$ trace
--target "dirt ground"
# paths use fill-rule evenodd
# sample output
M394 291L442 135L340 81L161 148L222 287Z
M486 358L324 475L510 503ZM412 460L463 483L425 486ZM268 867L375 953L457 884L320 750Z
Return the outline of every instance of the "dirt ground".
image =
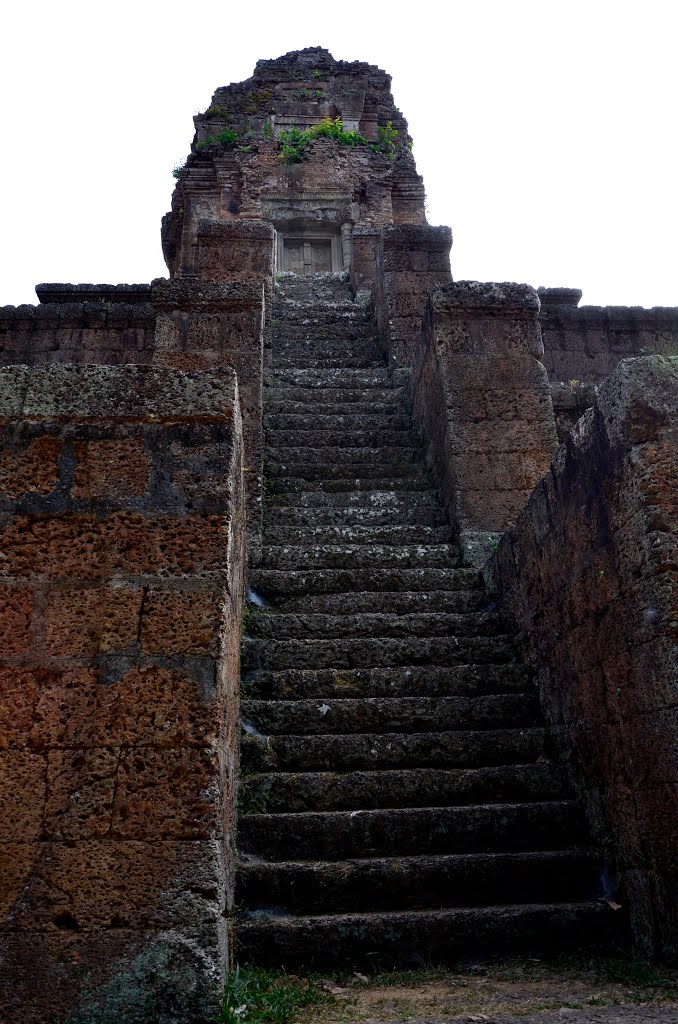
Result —
M321 985L328 998L323 1004L305 1009L298 1018L299 1024L362 1024L369 1022L440 1021L457 1017L486 1024L503 1015L519 1017L544 1011L561 1011L558 1015L563 1021L581 1019L581 1015L567 1012L578 1008L627 1007L666 1007L668 1016L661 1014L662 1019L678 1021L678 970L641 966L632 962L560 963L552 966L533 960L444 971L403 972L367 977L360 975L322 979ZM675 1017L667 1011L672 1004L676 1005Z

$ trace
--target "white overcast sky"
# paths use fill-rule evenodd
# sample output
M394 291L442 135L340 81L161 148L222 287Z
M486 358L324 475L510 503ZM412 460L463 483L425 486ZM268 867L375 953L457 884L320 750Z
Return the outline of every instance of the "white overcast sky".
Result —
M248 2L118 0L113 5L81 0L10 0L2 15L0 184L4 203L0 257L0 304L34 302L36 282L143 282L166 274L160 247L160 218L170 205L173 166L185 159L193 132L192 115L207 106L216 87L250 77L256 61L310 45L324 45L337 58L375 63L392 74L395 100L409 121L418 168L426 184L430 224L450 224L454 235L452 266L455 279L504 280L583 288L585 304L678 305L678 121L677 0L539 0L424 0Z

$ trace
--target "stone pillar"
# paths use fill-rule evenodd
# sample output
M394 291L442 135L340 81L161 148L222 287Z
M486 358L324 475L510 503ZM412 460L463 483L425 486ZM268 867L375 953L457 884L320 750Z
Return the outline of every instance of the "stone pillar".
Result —
M400 225L383 228L377 254L376 310L379 329L387 343L392 369L413 367L419 345L422 321L431 292L435 288L451 282L449 253L452 243L452 235L449 228L424 225Z
M7 1019L32 1023L58 1019L138 1021L138 1010L152 1002L157 1019L206 1020L214 1011L228 956L227 916L231 903L238 708L237 685L243 553L240 419L235 375L229 370L192 373L149 367L97 367L65 365L41 368L13 367L0 370L0 639L0 907L0 990Z
M465 560L470 564L482 564L504 530L514 522L538 481L548 468L558 445L547 374L540 360L543 352L538 318L540 305L536 291L526 285L458 282L434 291L427 319L414 360L411 384L413 411L428 441L430 460L437 466L451 517L458 527Z
M260 539L263 433L262 406L264 326L266 313L265 287L261 279L223 282L182 278L153 280L151 288L152 302L156 312L156 332L152 363L186 370L231 367L237 372L243 427L244 461L248 511L248 528L250 557L256 560Z
M352 263L352 225L349 221L341 225L341 239L343 271L349 273Z

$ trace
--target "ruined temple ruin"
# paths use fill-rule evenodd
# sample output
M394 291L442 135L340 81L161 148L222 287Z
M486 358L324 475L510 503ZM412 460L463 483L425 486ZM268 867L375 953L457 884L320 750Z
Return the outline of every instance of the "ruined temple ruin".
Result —
M0 308L1 509L0 788L2 803L0 1005L8 1022L207 1021L227 971L235 961L289 968L440 963L631 941L654 956L676 945L678 917L678 763L675 656L678 309L582 308L577 290L452 280L449 228L428 226L408 129L383 70L314 48L259 62L251 79L219 89L202 115L161 231L169 277L140 285L39 284L38 305Z

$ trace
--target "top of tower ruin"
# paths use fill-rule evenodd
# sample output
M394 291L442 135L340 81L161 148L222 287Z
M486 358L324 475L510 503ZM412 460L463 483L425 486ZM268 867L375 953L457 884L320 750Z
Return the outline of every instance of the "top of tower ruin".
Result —
M279 269L296 268L304 258L320 269L345 269L350 259L350 239L355 233L377 231L390 224L425 224L423 183L416 170L407 123L393 99L390 76L375 66L362 62L337 61L325 48L311 47L257 63L252 78L215 89L210 106L194 117L195 133L187 162L175 172L178 180L170 212L163 221L163 249L171 275L194 273L193 257L201 223L231 221L263 221L273 225L279 238ZM304 256L299 246L310 240L318 243L315 254Z

